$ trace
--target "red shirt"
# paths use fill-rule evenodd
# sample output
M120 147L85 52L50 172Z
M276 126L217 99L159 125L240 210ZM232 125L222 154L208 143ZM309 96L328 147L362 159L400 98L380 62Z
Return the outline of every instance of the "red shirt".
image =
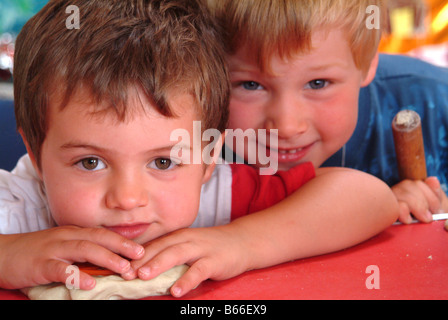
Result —
M232 174L232 198L231 221L242 216L270 207L285 198L310 180L315 177L315 171L312 163L308 162L297 166L287 171L279 171L273 175L260 175L259 170L248 165L236 164L231 164Z

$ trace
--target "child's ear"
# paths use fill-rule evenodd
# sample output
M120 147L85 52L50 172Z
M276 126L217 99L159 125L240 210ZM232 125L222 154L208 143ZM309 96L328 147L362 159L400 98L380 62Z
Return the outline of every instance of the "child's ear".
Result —
M372 60L366 75L361 85L361 87L365 87L369 85L373 80L375 77L378 65L379 59L379 55L378 50Z
M205 170L202 183L206 183L211 177L217 163L220 163L224 160L220 159L222 149L225 139L226 132L222 133L220 137L214 146L213 150L213 154L211 158L211 162L209 164L205 164Z
M20 127L18 131L21 136L26 148L28 154L33 165L33 166L41 179L42 179L41 171L40 170L37 164L36 158L33 152L32 152L28 142L27 139L26 139L22 129Z

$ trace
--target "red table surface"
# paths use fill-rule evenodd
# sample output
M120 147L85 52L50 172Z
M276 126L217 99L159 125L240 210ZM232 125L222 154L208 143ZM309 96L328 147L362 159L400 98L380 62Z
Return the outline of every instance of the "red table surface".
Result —
M242 299L362 299L448 299L448 232L444 230L442 221L437 221L430 224L417 224L392 226L377 236L361 244L339 252L295 261L264 269L247 272L237 277L223 281L206 281L185 296L184 299L233 299L237 300ZM0 290L0 299L27 299L18 291ZM379 288L367 289L366 282L371 285L373 276ZM160 297L150 297L147 299L173 299L170 295ZM375 266L373 273L369 266Z

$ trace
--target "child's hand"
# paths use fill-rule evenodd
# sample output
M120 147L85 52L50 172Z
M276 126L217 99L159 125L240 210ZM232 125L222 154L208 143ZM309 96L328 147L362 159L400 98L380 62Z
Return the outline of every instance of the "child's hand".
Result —
M133 272L122 275L125 279L130 280L138 277L144 280L149 280L177 265L186 264L190 265L189 269L171 288L171 294L176 297L182 296L197 286L206 279L219 280L227 279L240 274L245 271L245 262L249 255L240 241L227 225L222 227L200 228L182 229L148 243L145 249L145 254L142 259L131 262Z
M428 223L432 221L432 214L440 212L448 211L448 198L441 188L440 183L436 177L431 177L423 181L404 180L391 188L399 202L400 210L399 220L403 223L408 224L412 222L411 214L420 221Z
M83 228L68 226L64 226L31 233L6 235L0 235L0 287L8 289L14 289L54 282L65 282L70 273L66 273L68 266L73 262L90 262L96 265L104 267L118 273L122 273L128 271L130 267L129 261L119 256L120 255L133 259L138 259L143 255L144 251L143 247L111 231L101 228ZM80 271L79 285L81 289L92 289L95 285L94 278Z

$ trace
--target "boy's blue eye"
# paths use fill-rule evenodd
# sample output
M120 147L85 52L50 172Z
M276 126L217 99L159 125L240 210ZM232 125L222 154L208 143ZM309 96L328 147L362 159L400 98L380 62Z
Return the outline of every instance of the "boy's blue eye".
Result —
M243 88L247 90L256 90L260 88L261 87L260 84L254 81L246 81L242 83Z
M95 171L103 169L106 167L103 161L99 159L94 157L89 157L91 158L87 158L83 159L76 163L76 165L80 166L83 169L89 171Z
M321 79L315 79L317 80L313 80L309 82L308 81L308 86L312 89L314 90L321 89L327 86L329 81Z

